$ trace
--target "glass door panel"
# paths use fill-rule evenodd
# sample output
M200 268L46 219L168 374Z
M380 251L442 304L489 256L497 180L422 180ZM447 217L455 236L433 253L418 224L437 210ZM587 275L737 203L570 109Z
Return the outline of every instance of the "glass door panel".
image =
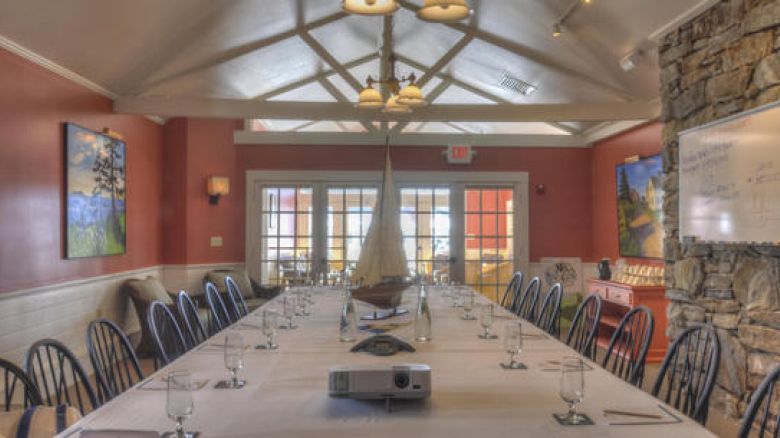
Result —
M328 206L327 225L327 271L330 276L337 276L346 268L355 269L361 252L362 246L371 223L373 211L377 198L377 189L373 187L328 187L327 192Z
M513 274L514 267L513 212L513 189L506 188L467 187L465 191L465 277L466 283L488 297L497 301L507 286Z
M280 285L289 280L298 280L310 272L312 256L312 188L304 186L290 186L286 187L263 187L262 192L262 204L261 269L261 283L269 285Z
M451 269L450 227L450 188L446 186L423 186L401 188L401 221L404 244L410 275L426 273L435 277L444 274L449 276Z

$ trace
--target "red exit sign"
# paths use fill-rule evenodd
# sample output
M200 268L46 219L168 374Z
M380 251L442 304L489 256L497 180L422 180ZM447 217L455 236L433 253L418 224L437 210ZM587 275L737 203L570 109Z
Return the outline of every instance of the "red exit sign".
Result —
M449 164L470 164L473 158L476 154L476 152L472 150L472 146L468 145L450 145L445 153L447 160Z

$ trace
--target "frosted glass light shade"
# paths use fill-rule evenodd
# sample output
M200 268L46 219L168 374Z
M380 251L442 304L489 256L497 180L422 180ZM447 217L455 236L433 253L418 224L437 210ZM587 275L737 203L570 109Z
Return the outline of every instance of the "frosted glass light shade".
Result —
M402 104L398 102L398 96L394 95L389 98L384 108L384 112L391 113L409 113L413 110L408 106Z
M417 15L420 19L433 22L455 22L463 20L469 17L472 11L467 0L425 0L423 7L418 10Z
M372 87L367 87L360 92L357 107L363 109L375 109L382 108L385 104L379 91Z
M342 8L345 12L362 15L388 15L394 13L399 7L399 6L396 0L342 0Z
M400 92L398 96L397 102L403 105L411 107L418 107L425 106L427 102L425 100L422 92L420 88L415 84L411 84L403 88Z

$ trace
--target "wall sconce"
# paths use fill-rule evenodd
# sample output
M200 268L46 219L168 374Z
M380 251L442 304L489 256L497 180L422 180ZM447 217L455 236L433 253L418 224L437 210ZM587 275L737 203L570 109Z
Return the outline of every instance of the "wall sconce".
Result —
M221 196L229 194L230 186L229 177L209 176L207 180L207 193L209 197L209 204L213 205L217 205Z

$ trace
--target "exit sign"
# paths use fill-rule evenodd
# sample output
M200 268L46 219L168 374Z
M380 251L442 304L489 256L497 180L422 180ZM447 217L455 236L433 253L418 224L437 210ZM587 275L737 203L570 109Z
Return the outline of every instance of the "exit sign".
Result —
M476 152L472 150L472 146L468 145L450 145L445 153L447 160L449 164L470 164L473 158L476 154Z

